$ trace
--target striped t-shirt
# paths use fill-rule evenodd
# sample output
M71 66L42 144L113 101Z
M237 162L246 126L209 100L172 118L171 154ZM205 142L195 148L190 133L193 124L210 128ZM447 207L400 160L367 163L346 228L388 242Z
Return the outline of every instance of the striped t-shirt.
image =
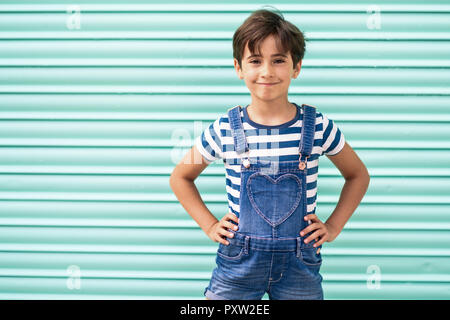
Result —
M291 120L281 125L269 126L256 123L249 118L246 106L241 111L241 118L249 150L249 160L273 160L275 156L278 161L287 161L298 160L303 114L303 109L295 103L297 110L296 116ZM222 158L226 171L226 188L228 199L229 211L239 215L240 182L240 156L234 150L234 144L227 112L209 125L195 140L195 146L209 164ZM307 214L315 213L316 203L318 168L320 155L334 155L341 151L345 143L344 136L334 122L316 109L316 122L313 148L307 163Z

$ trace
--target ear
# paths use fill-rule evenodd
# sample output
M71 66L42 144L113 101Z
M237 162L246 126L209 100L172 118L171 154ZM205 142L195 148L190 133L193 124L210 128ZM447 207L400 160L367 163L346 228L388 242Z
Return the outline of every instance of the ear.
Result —
M241 80L244 78L242 73L242 69L240 68L238 60L235 57L234 59L234 67L238 76Z
M300 60L297 64L294 70L294 72L292 78L296 79L298 76L300 72L302 63L302 60Z

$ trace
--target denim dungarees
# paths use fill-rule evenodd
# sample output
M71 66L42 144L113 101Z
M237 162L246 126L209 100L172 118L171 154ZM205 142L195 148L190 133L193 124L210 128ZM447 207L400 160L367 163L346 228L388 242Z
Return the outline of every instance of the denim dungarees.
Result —
M323 299L322 278L319 272L322 261L321 254L315 253L321 246L313 248L314 240L305 245L304 241L311 233L301 237L299 232L309 225L303 218L307 213L307 169L306 162L311 153L314 139L316 110L313 106L302 105L304 117L299 148L299 159L291 161L267 161L248 158L248 148L240 115L241 106L230 108L228 113L235 149L241 158L241 173L239 227L238 231L228 230L234 233L234 237L228 238L229 245L219 244L216 259L217 266L214 270L209 285L205 290L205 294L208 299L233 299L237 300L250 299L261 299L266 291L271 299Z

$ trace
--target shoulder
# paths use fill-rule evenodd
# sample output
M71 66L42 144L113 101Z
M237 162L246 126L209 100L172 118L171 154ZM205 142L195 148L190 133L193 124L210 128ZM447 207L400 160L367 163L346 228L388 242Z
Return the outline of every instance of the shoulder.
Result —
M226 111L220 113L208 123L209 127L212 128L217 129L221 129L228 126L229 120L228 111Z
M221 129L222 133L224 133L224 131L229 130L231 129L230 124L230 120L229 118L230 112L233 108L234 109L238 110L241 117L242 118L244 118L243 107L239 105L238 105L231 107L227 108L227 110L218 115L218 116L214 122L217 126L217 127ZM244 122L244 119L241 120Z
M217 117L209 122L208 123L206 128L205 131L209 131L211 135L213 135L222 141L225 137L227 137L231 135L231 130L229 116L228 111L232 108L228 108L227 110L222 112L217 115ZM204 125L201 126L204 128Z
M322 128L324 123L327 119L327 117L321 112L317 106L309 104L303 104L298 108L300 108L300 112L302 115L303 118L304 114L303 116L304 110L304 106L306 106L312 108L315 112L315 117L316 131L319 131L324 129Z

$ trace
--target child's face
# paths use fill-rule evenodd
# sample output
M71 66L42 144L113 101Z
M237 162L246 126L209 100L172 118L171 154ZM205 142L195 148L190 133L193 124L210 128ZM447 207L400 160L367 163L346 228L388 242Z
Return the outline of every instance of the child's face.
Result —
M237 59L234 59L234 65L239 78L244 80L252 96L253 101L258 100L267 102L271 101L276 102L287 100L288 89L292 78L297 78L301 67L301 60L294 69L293 65L293 60L289 52L285 54L278 52L273 34L262 41L260 56L252 56L246 44L242 60L242 69L239 65ZM279 56L273 56L271 55L282 54Z

